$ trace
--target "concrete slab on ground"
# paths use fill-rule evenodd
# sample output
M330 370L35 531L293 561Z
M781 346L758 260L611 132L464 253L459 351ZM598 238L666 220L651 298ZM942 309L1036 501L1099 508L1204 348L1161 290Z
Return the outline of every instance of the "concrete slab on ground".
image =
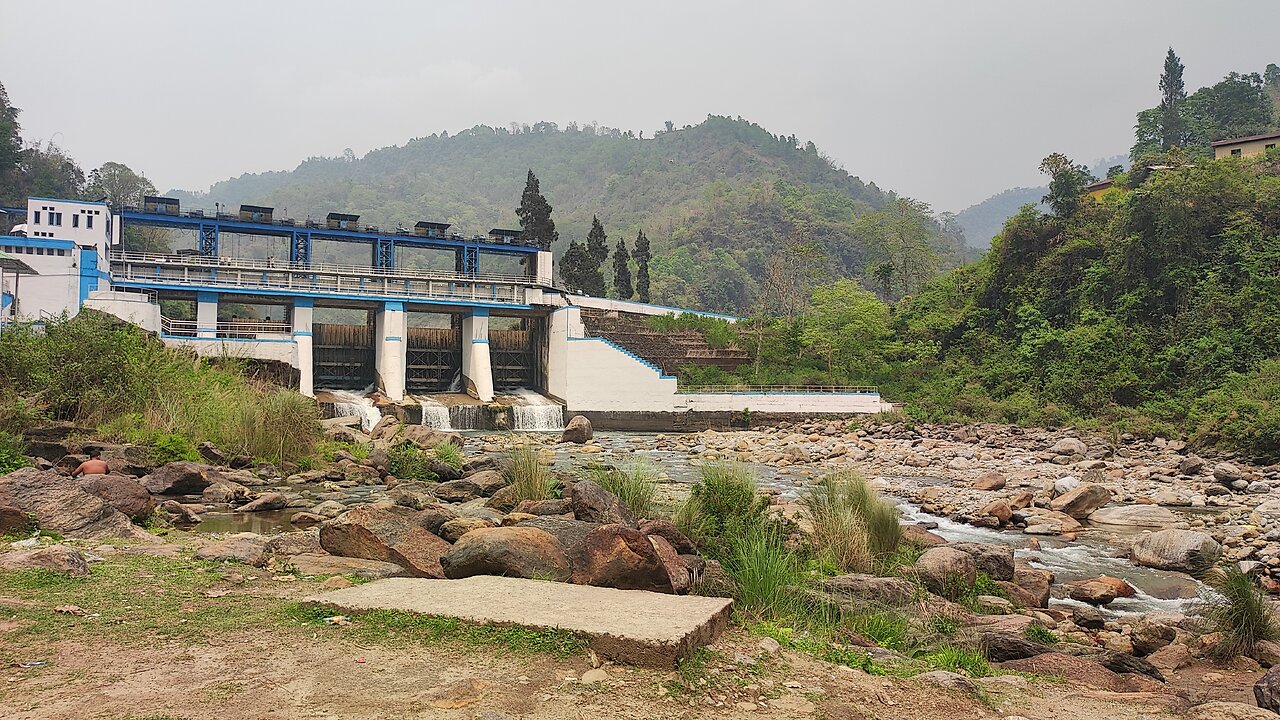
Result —
M696 649L715 640L726 625L732 608L732 599L695 596L678 596L638 590L623 590L496 576L477 576L456 580L409 578L388 578L307 598L306 602L353 613L374 610L396 610L453 618L478 623L516 625L534 629L562 629L582 635L599 655L619 662L646 667L673 667L678 660L687 657Z

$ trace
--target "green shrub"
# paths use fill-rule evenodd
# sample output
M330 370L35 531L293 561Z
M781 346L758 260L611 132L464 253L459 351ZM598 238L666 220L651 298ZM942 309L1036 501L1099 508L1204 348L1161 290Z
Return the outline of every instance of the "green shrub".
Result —
M1009 600L1010 598L1008 591L985 572L979 571L976 576L975 582L973 586L973 596L989 596L998 597Z
M1233 565L1213 570L1206 577L1206 588L1196 612L1208 620L1221 637L1213 651L1216 656L1223 659L1249 654L1259 642L1276 640L1280 635L1280 629L1267 597L1254 583L1249 576Z
M20 433L27 429L35 426L46 418L46 414L36 399L20 394L18 389L12 388L4 388L0 382L0 433Z
M1034 624L1028 626L1024 634L1025 638L1031 641L1051 645L1059 642L1059 638L1054 632L1043 626Z
M767 514L769 504L768 498L757 494L755 480L749 468L744 465L733 463L707 463L700 467L701 480L693 485L690 498L678 509L673 522L707 554L716 559L723 559L730 549L731 540L744 538L753 530L764 528L770 524Z
M651 464L641 462L618 468L595 466L589 469L590 479L606 490L616 495L637 519L653 518L655 509L656 483L660 476L659 470Z
M912 629L908 617L900 612L889 610L851 616L847 622L849 629L866 639L874 642L879 646L901 652L906 651L911 644Z
M418 446L411 442L402 442L388 449L388 469L391 475L401 480L420 481L430 481L434 479L429 463L430 459Z
M1222 387L1207 394L1193 405L1189 418L1194 430L1193 441L1199 444L1219 447L1226 450L1240 452L1255 458L1273 460L1280 457L1280 360L1273 359L1262 363L1257 370L1232 376Z
M520 445L513 448L502 470L509 484L513 488L514 498L517 502L525 500L541 500L552 499L555 494L556 479L551 475L547 466L542 460L536 448L526 445Z
M444 441L437 444L433 447L433 452L436 459L456 469L461 469L464 464L464 457L461 449L456 445L451 442Z
M784 539L774 529L755 526L742 535L732 537L724 562L724 569L736 581L738 592L736 599L739 609L764 617L783 617L791 615L798 610L798 591L805 579L801 561L797 553L787 547Z
M6 432L0 432L0 474L8 473L28 465L28 460L25 454L27 448L21 437L17 434Z
M195 446L187 437L170 433L157 433L149 440L151 460L158 464L181 461L198 462L201 458Z
M935 652L925 656L924 660L932 667L953 672L961 672L971 677L981 678L991 674L991 668L986 658L979 652L969 648L958 646L945 646Z
M877 561L895 552L901 539L898 510L895 506L880 499L860 475L851 471L841 471L827 475L802 498L802 503L811 516L813 527L810 539L816 551L844 572L870 572Z

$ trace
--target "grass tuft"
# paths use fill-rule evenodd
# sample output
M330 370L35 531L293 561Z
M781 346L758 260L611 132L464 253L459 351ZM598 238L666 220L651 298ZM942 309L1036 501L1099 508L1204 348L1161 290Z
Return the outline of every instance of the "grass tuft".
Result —
M1215 656L1222 659L1251 654L1257 644L1263 641L1273 641L1280 637L1280 628L1267 598L1249 576L1233 565L1213 570L1205 577L1208 588L1203 594L1196 612L1208 620L1215 631L1221 633L1221 638L1212 651Z
M878 559L887 557L896 551L901 539L898 509L879 498L860 475L851 471L841 471L824 476L801 500L811 516L813 524L811 541L818 553L842 572L870 572Z
M503 470L504 474L514 493L514 501L552 499L555 494L555 479L551 474L546 464L542 460L536 448L526 444L522 444L513 448Z
M600 466L592 466L588 471L591 479L603 488L617 496L637 519L649 519L653 517L656 509L655 498L657 489L656 484L661 475L659 470L650 463L639 462L619 468Z

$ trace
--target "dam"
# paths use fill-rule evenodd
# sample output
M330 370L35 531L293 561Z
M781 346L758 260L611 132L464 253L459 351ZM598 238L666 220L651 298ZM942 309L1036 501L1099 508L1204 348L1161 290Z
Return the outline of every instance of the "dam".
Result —
M233 357L289 369L287 381L308 397L325 390L372 393L379 403L442 422L434 395L461 398L463 406L508 405L507 417L549 424L554 412L535 408L548 401L569 414L583 414L602 428L661 430L728 424L746 414L807 416L876 413L891 408L874 388L680 388L676 371L689 364L734 368L747 357L740 349L710 348L695 332L656 332L647 319L691 310L574 294L557 285L551 251L523 242L520 231L495 228L480 236L454 233L449 224L422 220L386 231L341 211L302 220L279 216L271 206L185 210L177 199L149 195L141 207L110 208L102 203L31 197L26 208L5 208L12 227L0 240L0 265L10 268L0 279L0 323L37 322L88 308L114 315L157 335L166 344L209 357ZM546 399L529 403L529 392Z

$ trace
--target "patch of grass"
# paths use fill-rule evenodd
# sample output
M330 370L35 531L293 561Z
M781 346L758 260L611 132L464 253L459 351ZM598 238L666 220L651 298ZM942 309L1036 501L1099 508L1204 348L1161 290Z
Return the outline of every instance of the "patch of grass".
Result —
M675 677L664 681L662 685L670 695L680 696L703 692L710 687L718 687L720 677L715 673L711 672L709 666L711 661L719 657L719 653L702 646L693 651L690 656L677 662Z
M15 433L5 432L0 432L0 474L5 474L29 465L26 455L26 445L21 436Z
M654 517L656 507L655 498L660 471L650 463L639 462L618 468L613 468L597 465L588 469L589 478L606 490L616 495L637 519L649 519Z
M324 618L333 614L330 609L293 604L286 609L294 621L306 627L326 628L364 642L434 645L444 643L455 643L470 646L494 647L519 655L548 654L560 657L568 657L586 652L587 642L580 635L564 630L536 630L515 626L468 623L457 619L390 610L375 610L351 615L352 626L333 626L324 624Z
M973 587L974 595L983 595L997 597L1008 600L1010 599L1008 591L992 578L985 572L979 571L976 576L975 582Z
M870 654L863 648L840 643L819 628L811 629L800 629L772 622L763 622L748 627L752 632L770 637L778 641L783 647L807 654L823 661L860 669L870 674L883 675L885 670L872 661Z
M149 440L151 460L158 464L182 461L199 462L201 458L194 443L188 438L181 435L170 433L157 433Z
M764 617L774 617L792 614L798 610L798 592L806 580L801 560L795 551L787 547L785 539L771 529L759 527L751 529L743 536L732 541L728 552L723 561L725 570L736 582L738 591L736 599L739 609Z
M456 445L451 442L442 442L437 444L433 448L433 452L436 459L456 469L461 469L464 463L464 457L461 449Z
M959 646L945 646L933 653L926 655L923 659L933 668L963 673L971 677L988 677L991 673L991 668L985 657L979 651Z
M515 502L526 500L541 500L552 499L555 494L555 479L551 474L546 464L542 460L536 448L525 444L521 444L513 448L502 472L513 489Z
M388 470L396 479L415 481L430 481L436 479L429 466L430 458L414 443L405 441L397 444L388 450Z
M1207 587L1196 610L1198 614L1207 619L1215 631L1221 633L1221 639L1213 649L1213 654L1221 659L1250 654L1259 642L1276 640L1280 635L1280 628L1266 596L1254 583L1253 579L1233 565L1213 570L1205 578Z
M899 575L901 570L915 565L927 548L919 544L901 541L893 551L875 559L872 570L877 575L887 577Z
M1050 645L1059 643L1059 638L1056 633L1041 625L1031 624L1024 632L1024 637L1031 641Z
M724 561L731 550L731 546L754 530L768 526L768 498L757 494L755 479L750 469L742 464L717 462L703 464L699 469L701 480L692 486L690 498L677 510L672 522L709 556Z
M814 526L809 539L818 553L828 559L843 572L869 572L878 558L887 556L896 550L901 538L898 510L893 505L882 500L867 484L862 476L852 471L840 471L824 476L801 500L811 517Z
M882 647L905 653L911 642L912 631L908 617L897 611L887 610L849 617L846 623L851 630Z
M959 620L950 614L942 613L938 613L929 617L928 622L931 631L939 635L946 636L953 636L959 631L960 627Z

